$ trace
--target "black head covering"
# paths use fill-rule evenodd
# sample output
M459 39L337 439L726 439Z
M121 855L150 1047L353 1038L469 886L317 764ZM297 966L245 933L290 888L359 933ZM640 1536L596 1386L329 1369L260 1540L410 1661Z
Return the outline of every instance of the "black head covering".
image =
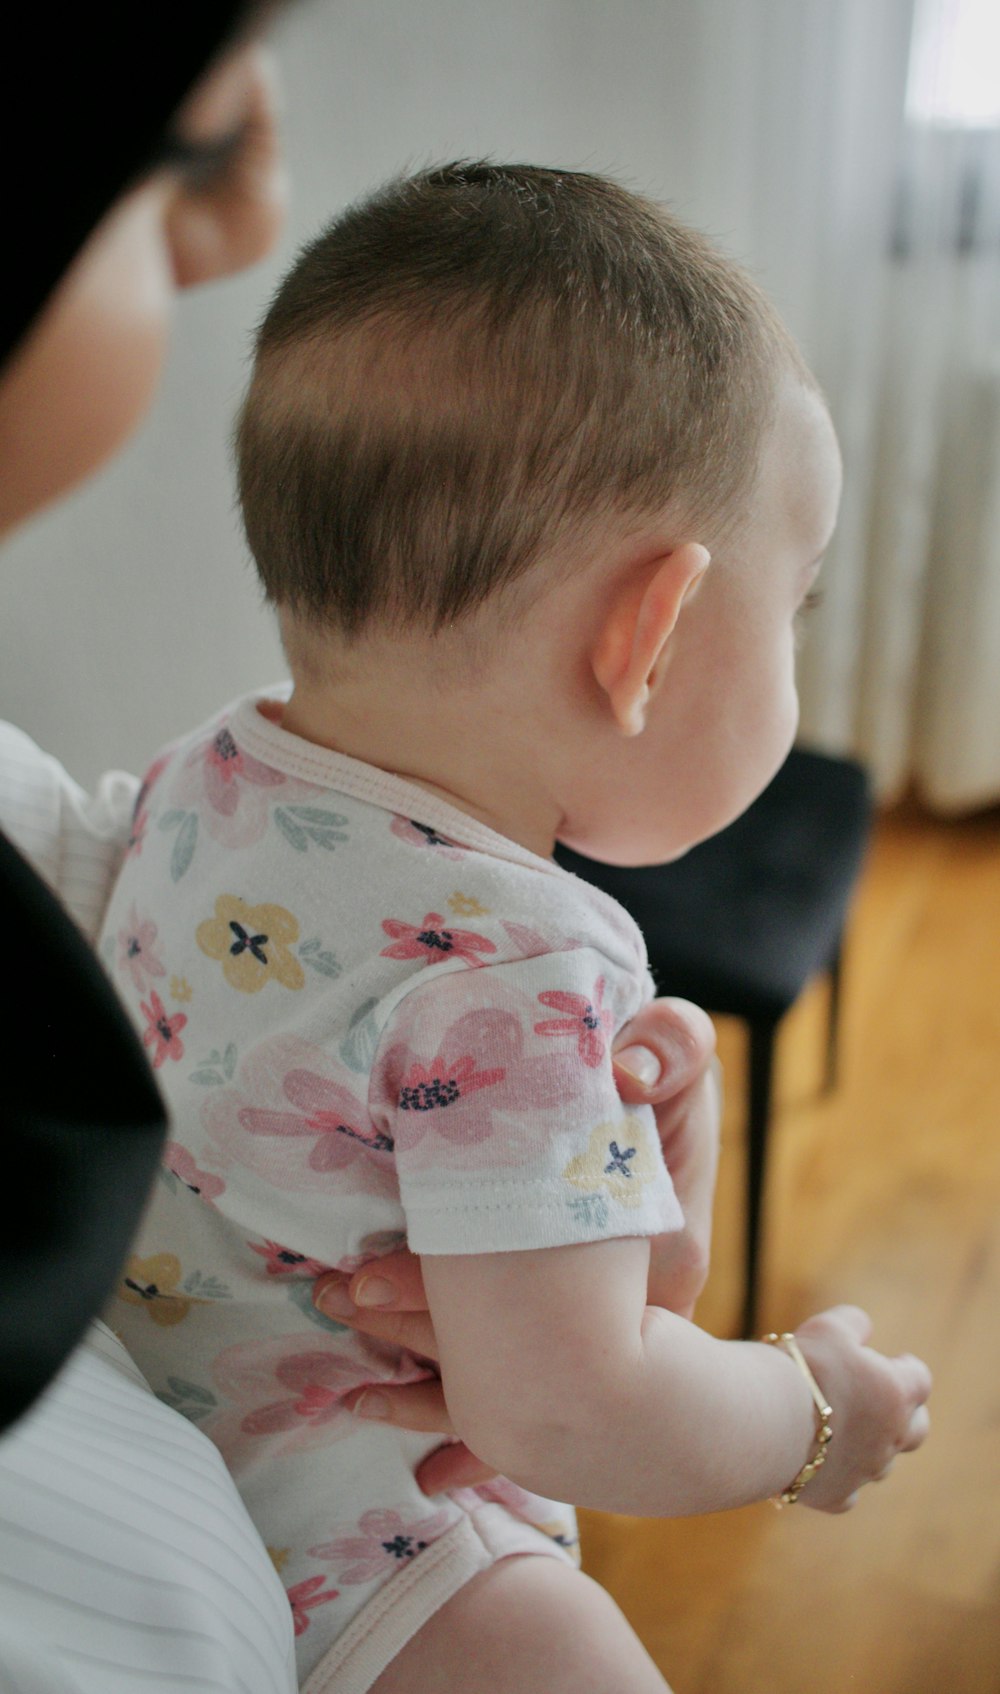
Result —
M0 835L0 902L5 1009L0 1011L0 1428L17 1418L51 1379L107 1297L124 1260L154 1174L164 1134L163 1106L141 1047L90 947L19 854ZM1 358L17 345L91 229L125 186L141 175L190 86L244 18L244 0L174 0L169 8L117 5L95 8L72 2L65 7L23 7L8 65L16 68L17 94L0 103L0 157L5 161L5 305Z
M163 137L171 117L202 70L255 7L246 0L173 0L169 6L138 5L132 0L97 6L69 0L55 7L28 4L16 8L21 15L4 38L9 87L0 107L0 158L4 163L4 226L5 248L2 362L17 343L90 231L123 188L142 172Z

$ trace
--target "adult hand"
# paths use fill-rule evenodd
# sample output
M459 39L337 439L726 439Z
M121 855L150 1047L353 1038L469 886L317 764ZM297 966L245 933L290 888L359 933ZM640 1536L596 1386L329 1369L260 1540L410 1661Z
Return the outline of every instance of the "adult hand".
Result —
M623 1103L653 1105L667 1163L687 1220L685 1229L654 1242L650 1281L650 1300L689 1316L707 1270L712 1196L718 1148L718 1091L714 1028L706 1013L689 1001L665 997L649 1004L620 1032L613 1055L616 1084ZM351 1277L332 1271L316 1280L313 1302L324 1315L435 1363L438 1355L418 1258L404 1249L364 1266ZM357 1391L343 1402L358 1416L383 1419L405 1429L453 1435L440 1380L433 1378L410 1385ZM431 1454L417 1470L418 1482L427 1494L482 1482L496 1473L454 1440Z

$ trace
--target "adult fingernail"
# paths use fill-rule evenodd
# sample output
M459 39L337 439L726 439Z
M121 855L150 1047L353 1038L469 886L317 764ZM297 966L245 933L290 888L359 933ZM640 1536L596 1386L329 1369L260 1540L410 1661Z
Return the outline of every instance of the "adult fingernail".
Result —
M388 1420L391 1416L391 1406L386 1396L378 1391L364 1390L349 1408L356 1417L372 1420Z
M340 1320L353 1316L356 1310L345 1282L332 1282L316 1293L314 1304L324 1315L335 1320Z
M641 1046L633 1046L614 1053L614 1062L617 1067L625 1072L643 1087L651 1088L659 1082L662 1071L660 1060L652 1050Z
M390 1306L396 1298L397 1291L394 1285L386 1279L376 1276L365 1276L356 1286L354 1292L354 1305L365 1308Z

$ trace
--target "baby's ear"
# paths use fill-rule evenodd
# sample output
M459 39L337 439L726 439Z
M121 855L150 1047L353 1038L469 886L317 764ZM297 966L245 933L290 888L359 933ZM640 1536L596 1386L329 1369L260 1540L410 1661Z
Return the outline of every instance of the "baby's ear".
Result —
M622 734L629 737L640 734L645 726L647 705L664 671L669 652L669 642L686 598L710 564L710 552L698 543L686 543L665 553L642 573L642 586L638 589L630 582L613 601L591 651L592 670Z

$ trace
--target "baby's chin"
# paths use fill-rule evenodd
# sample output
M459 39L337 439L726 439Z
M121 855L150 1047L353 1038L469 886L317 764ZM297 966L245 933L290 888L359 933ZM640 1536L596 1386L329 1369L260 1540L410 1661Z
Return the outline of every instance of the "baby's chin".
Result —
M682 858L693 848L721 832L743 814L759 795L766 783L755 783L725 797L714 796L709 804L689 806L684 816L677 814L656 824L635 817L622 825L606 820L601 828L583 826L574 830L568 827L558 834L558 844L596 862L618 868L645 868L672 863Z
M557 844L595 862L618 868L641 868L667 864L683 857L703 836L699 836L679 842L674 839L605 836L595 837L585 831L580 834L560 834Z

